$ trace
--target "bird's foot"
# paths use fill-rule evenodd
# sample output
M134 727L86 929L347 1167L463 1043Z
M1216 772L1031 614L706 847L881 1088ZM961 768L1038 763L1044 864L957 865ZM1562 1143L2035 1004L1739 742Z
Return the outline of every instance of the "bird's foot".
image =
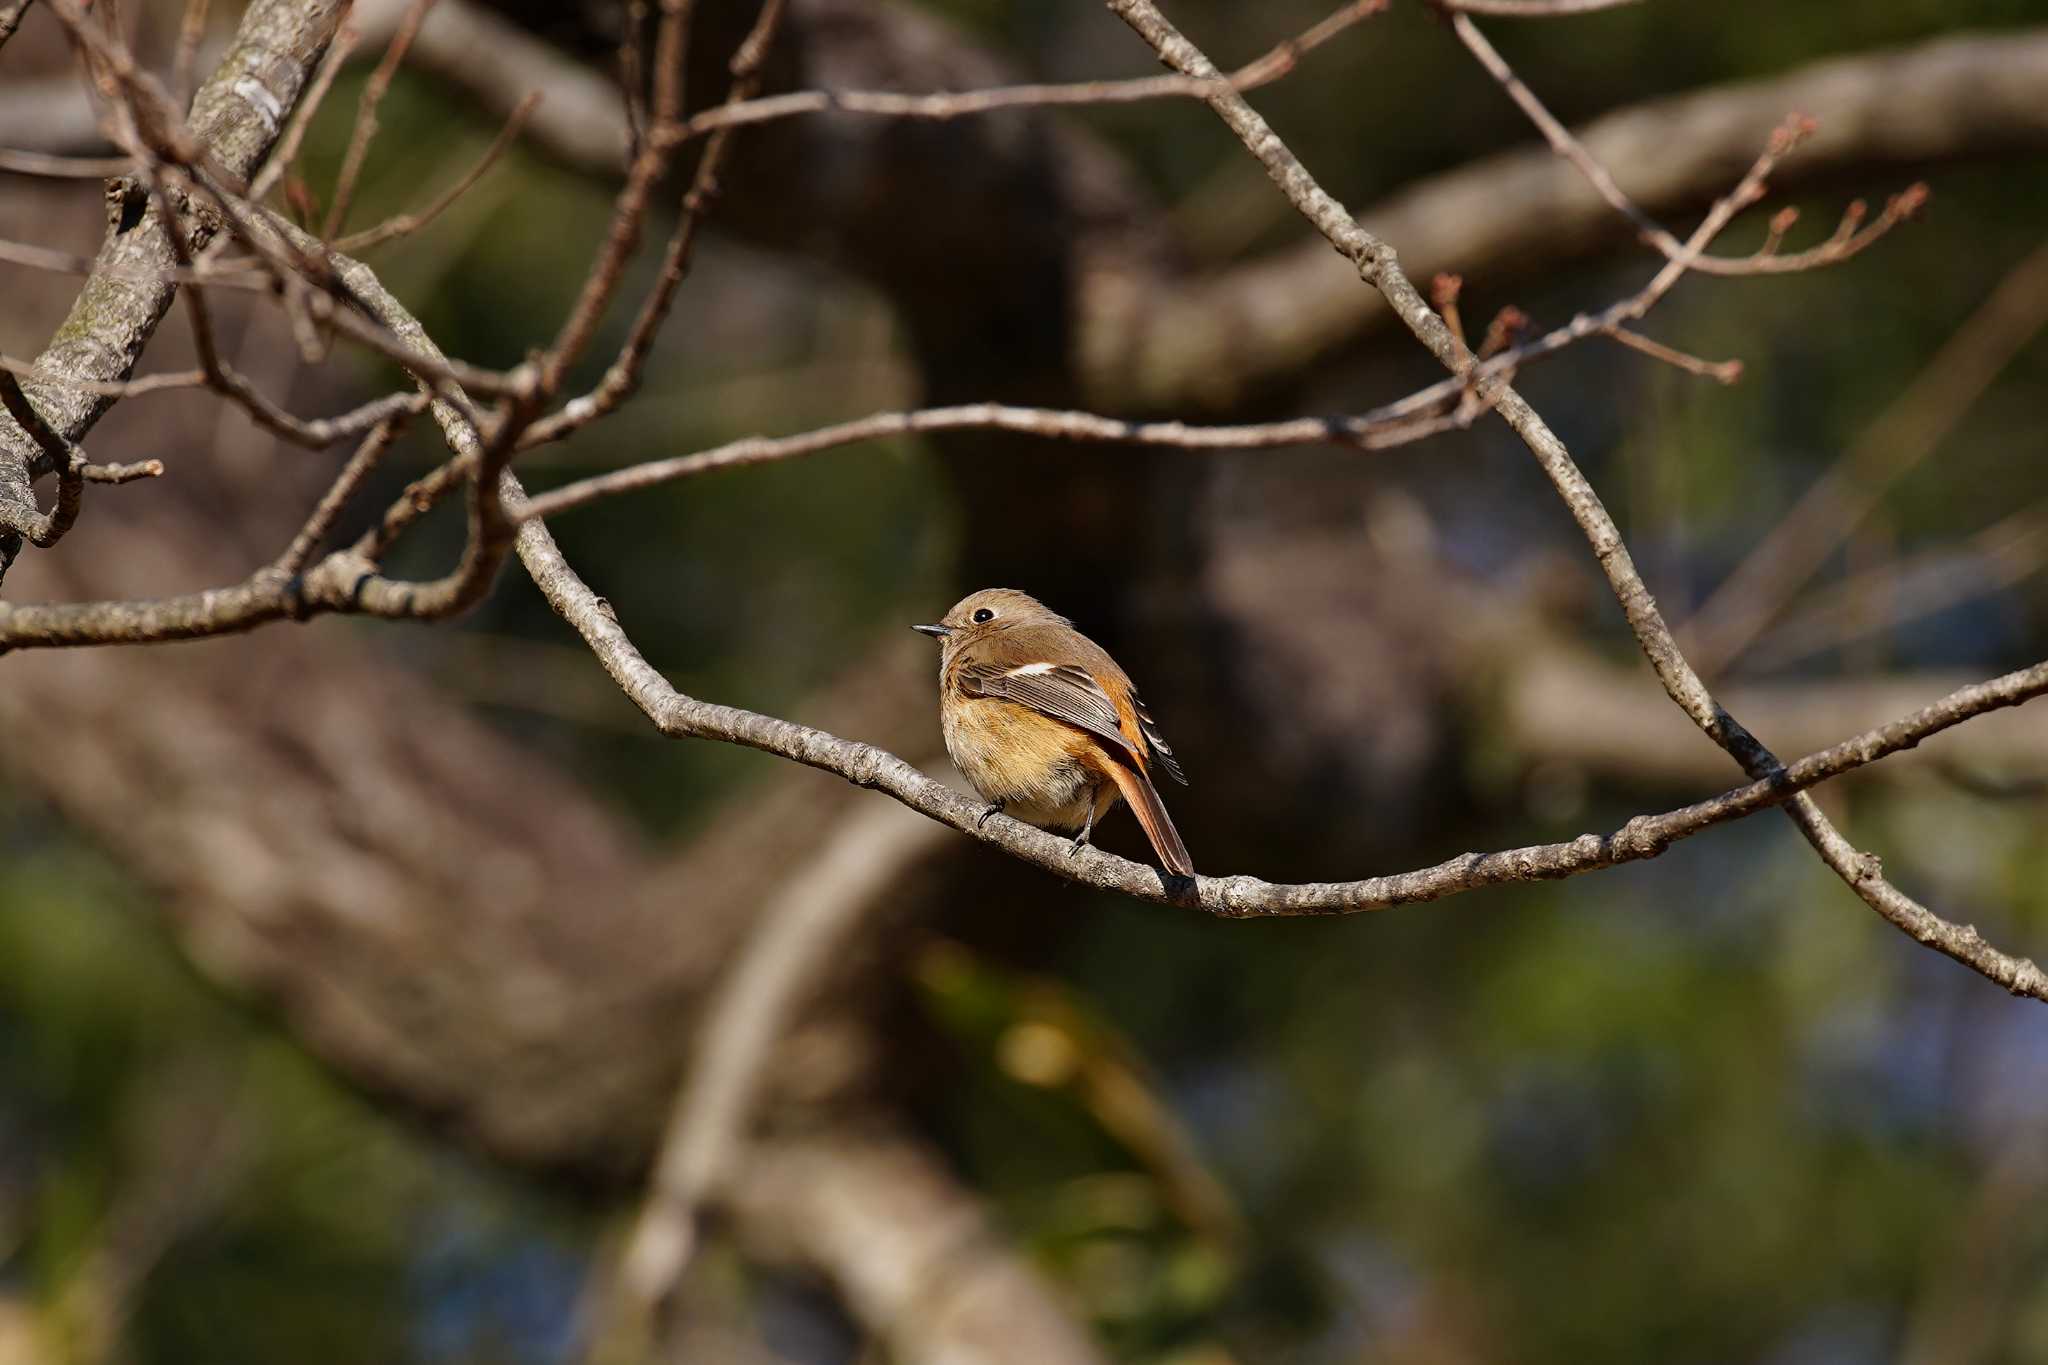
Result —
M982 813L977 822L977 829L984 828L988 819L1003 811L1005 803L1003 800L995 800Z
M1096 816L1095 795L1091 790L1090 802L1084 822L1069 851L1069 857L1078 856L1082 849L1090 843Z

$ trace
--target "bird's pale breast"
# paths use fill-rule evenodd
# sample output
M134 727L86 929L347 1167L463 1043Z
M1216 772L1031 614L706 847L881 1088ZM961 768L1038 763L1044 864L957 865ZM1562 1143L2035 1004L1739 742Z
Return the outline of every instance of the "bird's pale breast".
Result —
M979 794L989 801L1001 801L1007 814L1042 827L1063 830L1080 829L1095 794L1105 783L1082 761L1094 745L1085 732L1005 700L964 699L944 710L942 729L948 753Z

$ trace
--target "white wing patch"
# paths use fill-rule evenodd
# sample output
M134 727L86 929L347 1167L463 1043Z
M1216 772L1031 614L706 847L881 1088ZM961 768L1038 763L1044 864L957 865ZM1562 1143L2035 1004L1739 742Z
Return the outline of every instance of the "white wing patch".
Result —
M1046 662L1035 662L1007 670L1002 676L1011 677L1046 674L1054 671L1056 665Z

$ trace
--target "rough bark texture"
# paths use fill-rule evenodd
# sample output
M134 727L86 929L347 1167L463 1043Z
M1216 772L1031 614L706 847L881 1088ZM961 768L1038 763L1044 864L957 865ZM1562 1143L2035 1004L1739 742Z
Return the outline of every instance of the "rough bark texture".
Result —
M232 177L249 177L281 132L283 120L347 10L346 0L258 0L245 14L232 47L194 97L191 133ZM109 228L90 277L36 364L77 379L108 381L126 378L175 297L175 289L161 278L177 261L158 214L138 188L129 187L109 200ZM10 418L0 421L0 517L36 511L28 472L39 450L34 440ZM73 386L25 384L37 412L67 440L78 441L112 402ZM20 548L20 539L0 531L0 578Z

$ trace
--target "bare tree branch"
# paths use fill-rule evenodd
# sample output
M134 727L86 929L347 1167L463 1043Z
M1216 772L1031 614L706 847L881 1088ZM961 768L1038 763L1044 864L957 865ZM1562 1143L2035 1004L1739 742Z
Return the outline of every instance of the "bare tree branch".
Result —
M1624 345L1688 373L1715 380L1723 384L1734 384L1741 378L1745 366L1739 358L1715 362L1707 361L1616 324L1605 329L1604 334Z
M1575 137L1650 212L1674 211L1717 194L1791 110L1803 110L1819 125L1781 181L1789 184L1859 166L1917 166L1928 159L2048 146L2048 110L2019 94L2048 80L2048 30L1933 40L1913 47L1833 58L1786 74L1649 102L1603 116ZM1083 300L1078 332L1091 402L1150 410L1187 410L1199 405L1219 368L1253 389L1391 320L1377 292L1347 287L1345 268L1318 244L1279 251L1199 281L1110 279ZM1389 199L1360 209L1358 220L1379 239L1403 243L1405 267L1419 279L1450 270L1469 278L1533 275L1611 238L1617 221L1607 203L1545 146L1494 156L1415 183ZM1538 207L1512 213L1495 211L1503 203Z
M368 151L378 129L377 110L388 91L390 84L435 0L412 0L385 52L367 80L360 95L357 114L320 235L328 239L335 238L343 227Z
M174 264L147 275L127 271L106 272L111 279L131 278L170 284L191 284L243 289L268 288L269 278L254 272L211 265L187 267ZM94 258L19 242L0 241L0 260L49 273L85 276L94 275L99 268ZM37 372L29 362L9 361L9 366L19 375L52 384L90 385L99 381L67 377L50 372ZM124 159L123 167L132 167L134 163Z
M1157 869L1090 848L1074 851L1070 841L1002 816L983 821L987 806L929 778L904 761L884 751L773 717L696 700L677 691L640 655L609 608L571 569L540 522L528 520L519 529L518 554L552 606L581 634L616 682L665 735L710 739L756 748L837 774L856 785L883 791L914 809L1067 879L1157 903L1192 906L1231 918L1357 913L1428 900L1505 882L1554 879L1657 856L1675 842L1732 819L1796 799L1808 787L1900 751L1983 711L2016 705L2048 690L2048 663L1968 687L1889 725L1864 733L1719 797L1654 816L1639 816L1610 834L1483 854L1469 854L1417 871L1342 883L1272 884L1247 876L1163 880ZM2048 1001L2048 976L2028 962L2005 958L2008 989Z
M1049 84L1026 84L966 92L919 94L877 91L806 90L762 98L741 98L690 117L683 125L683 136L693 138L716 131L811 113L838 113L917 120L942 121L1008 109L1123 104L1163 98L1202 98L1218 84L1179 76L1151 76L1126 80ZM1352 0L1310 29L1284 42L1222 79L1222 87L1245 91L1262 87L1290 73L1300 58L1358 22L1387 9L1390 0Z
M1755 778L1768 784L1786 773L1782 763L1712 697L1683 654L1642 579L1615 524L1562 443L1520 395L1504 382L1486 381L1480 389L1542 465L1590 543L1642 649L1673 701ZM1457 375L1469 374L1476 361L1411 284L1388 245L1361 227L1316 181L1265 122L1235 91L1210 95L1206 101L1261 163L1293 204L1383 297L1420 341ZM2028 960L1992 949L1972 928L1944 920L1885 881L1874 858L1856 851L1803 791L1790 799L1787 811L1824 860L1858 895L1898 928L2017 993L2048 1000L2048 975ZM1213 78L1217 68L1164 18L1150 0L1107 0L1110 7L1146 40L1169 66L1193 76Z
M1296 418L1271 423L1205 426L1176 422L1136 422L1089 413L982 404L875 414L784 438L744 437L704 451L628 467L575 482L533 497L526 515L535 519L566 512L603 498L709 472L795 458L859 442L896 436L958 430L1000 430L1058 440L1105 442L1209 452L1327 444L1374 450L1405 444L1445 429L1430 421L1431 414L1411 414L1404 410L1383 419L1372 414L1351 418Z
M691 261L698 232L719 188L719 175L729 149L730 131L719 131L706 146L682 202L678 223L670 235L654 287L647 293L615 358L593 391L569 402L560 412L535 424L524 440L529 446L557 439L612 412L638 389L641 371ZM732 81L726 105L747 100L758 87L768 47L784 16L783 0L768 0L748 36L744 38L727 65ZM664 115L658 110L648 138L680 138L676 109ZM681 62L680 54L656 54L656 60ZM662 87L657 81L657 104Z
M84 393L115 399L174 389L203 387L208 381L203 370L186 370L161 373L123 381L105 381L82 378L40 368L37 363L0 356L0 368L21 378L32 380L44 385L72 388Z
M1464 859L1421 872L1367 882L1301 887L1271 887L1243 878L1171 888L1159 884L1156 873L1119 860L1069 861L1064 842L1007 821L995 822L993 838L1042 865L1161 900L1190 900L1223 913L1295 913L1359 909L1440 895L1500 880L1562 875L1658 852L1670 839L1795 795L1800 781L1771 772L1745 793L1659 820L1639 820L1605 840L1592 835L1565 845ZM982 811L880 752L763 717L684 699L653 675L586 588L561 564L548 561L545 533L531 521L518 532L521 553L559 608L569 615L628 691L667 732L731 740L832 769L863 785L877 785L957 828L966 828ZM474 567L490 534L474 534L463 568L441 585L388 585L364 572L361 558L338 553L301 579L265 572L228 594L200 594L158 607L172 631L250 622L313 609L345 609L416 615L436 614L476 587ZM123 603L84 608L13 608L0 617L0 643L21 632L55 642L136 630L141 619ZM340 267L353 296L426 360L439 356L417 325L361 266L349 262ZM435 408L473 468L495 474L496 462L476 456L478 435L448 403ZM2008 680L2003 688L1956 705L2005 705L2031 694L2031 680ZM1450 336L1411 287L1404 298L1421 331ZM1960 718L1944 713L1926 723L1940 729ZM2015 968L2004 975L2024 985L2033 979ZM517 484L506 483L505 495L517 508ZM1845 769L1821 766L1811 781ZM1363 249L1367 269L1382 259Z
M655 52L656 88L604 241L553 344L510 373L492 374L448 359L370 270L234 190L239 176L143 77L94 47L75 0L51 0L118 84L137 177L116 206L122 233L146 223L161 240L144 280L167 301L174 283L202 278L207 247L229 228L255 252L250 271L278 288L305 347L324 346L328 328L361 338L407 365L420 391L381 399L319 431L370 432L277 560L232 588L151 603L0 606L0 647L189 637L326 612L437 619L475 602L512 549L626 693L667 734L754 747L886 792L929 820L866 806L787 884L710 1010L622 1282L635 1318L655 1318L687 1264L698 1212L713 1200L744 1211L749 1236L793 1229L805 1260L829 1269L857 1314L907 1359L957 1359L965 1343L1041 1365L1096 1356L1050 1296L1014 1259L987 1251L980 1215L926 1152L887 1133L825 1151L785 1136L748 1148L747 1130L768 1051L816 975L907 860L951 825L1069 880L1232 917L1348 913L1654 857L1675 841L1774 805L1787 805L1824 859L1895 923L2023 996L2048 1000L2048 975L1907 899L1820 817L1804 792L1962 723L2048 692L2048 662L1960 689L1926 707L1785 767L1708 693L1670 635L1612 522L1567 452L1511 387L1519 365L1585 336L1608 336L1699 374L1728 373L1629 330L1760 190L1782 148L1773 146L1637 296L1520 347L1515 317L1504 312L1474 355L1446 291L1441 320L1412 288L1385 242L1366 233L1326 196L1240 96L1255 80L1222 76L1144 0L1111 0L1181 73L1138 85L1211 102L1305 213L1452 372L1445 382L1366 417L1213 428L1119 421L1081 412L988 405L885 414L780 440L754 439L585 481L528 501L510 467L515 453L602 415L630 394L685 268L737 114L716 124L657 280L599 389L543 419L615 299L674 149L687 135L678 85L686 0L665 0ZM1592 544L1648 658L1683 711L1743 763L1753 780L1717 797L1567 842L1467 856L1395 876L1285 887L1243 877L1176 879L1002 819L981 830L982 809L878 747L678 693L639 654L609 607L568 567L539 518L610 493L712 469L791 457L879 434L978 427L1192 449L1335 440L1368 449L1474 421L1497 405L1544 465ZM311 1016L350 1039L327 1053L361 1061L365 1038L381 1039L416 1104L458 1116L513 1151L557 1150L546 1120L489 1105L432 1050L408 1051L401 1023L334 1024L364 1005L318 983ZM338 514L411 414L425 406L440 424L455 458L415 485L357 545L315 559ZM469 528L461 561L442 578L407 584L382 574L382 550L435 496L460 487L469 493ZM40 523L44 544L64 533L93 466L7 371L0 397L32 444L21 492L42 467L60 472L58 508ZM191 295L202 378L284 435L315 428L265 399L217 354L203 296ZM870 112L935 117L1064 100L1010 87L963 98L877 95ZM1761 257L1772 269L1845 257L1911 210L1901 199L1871 226L1851 221L1826 246L1780 257L1778 222ZM141 391L121 365L72 364L50 390L82 402ZM745 109L780 7L772 0L738 60L725 110ZM1263 61L1289 66L1313 35L1374 7L1357 3ZM515 1043L566 1027L567 1006L533 1033L486 1022ZM582 1140L644 1153L650 1130ZM654 1053L676 1024L672 1002L642 1041ZM1563 12L1584 0L1532 0L1517 12ZM272 108L234 87L273 127L291 102ZM531 1000L514 990L488 1000L514 1013ZM560 1093L533 1091L567 1108L597 1092ZM462 390L505 399L487 415ZM427 947L460 960L459 935ZM96 267L92 283L128 277Z
M0 171L26 175L56 178L103 179L124 174L133 169L133 161L125 157L68 157L30 151L0 150Z
M614 82L472 0L440 0L423 26L413 50L413 61L424 71L463 92L496 117L505 118L530 91L545 90L546 99L529 124L528 137L548 155L587 172L614 178L641 149L631 136ZM358 23L368 36L393 32L408 0L358 0ZM475 60L479 51L492 54L488 62Z
M1773 78L1719 87L1621 110L1589 125L1578 138L1652 213L1676 210L1714 194L1790 108L1806 110L1821 124L1800 160L1780 178L1788 185L1855 166L1911 164L2048 146L2048 112L2024 93L2048 81L2048 32L2021 30L1834 58ZM1287 373L1387 319L1376 294L1343 287L1342 267L1319 250L1289 249L1233 267L1204 280L1082 269L1074 345L1092 406L1152 411L1197 408L1209 401L1219 362L1250 388ZM1613 225L1609 208L1544 148L1497 156L1424 181L1359 215L1378 237L1405 243L1409 267L1423 275L1451 269L1477 277L1538 271L1609 238ZM629 134L612 83L475 4L442 0L424 26L412 54L423 69L464 89L503 117L536 87L549 93L528 129L531 140L554 156L596 174L617 174ZM21 87L0 91L0 125L14 144L51 152L90 146L97 140L90 112L67 81L49 89ZM361 0L357 24L372 38L394 29L405 0ZM1541 207L1518 214L1485 213L1483 206L1505 200ZM1096 250L1082 230L1071 241L1082 257ZM802 192L809 183L798 174L783 189Z
M187 106L192 89L193 78L210 7L209 0L186 0L180 22L172 64L171 87L174 98L181 109Z
M1452 30L1537 127L1555 152L1575 167L1608 205L1638 229L1639 238L1688 270L1717 275L1792 274L1846 260L1860 252L1898 220L1889 212L1868 228L1861 227L1866 208L1859 200L1848 207L1831 239L1810 250L1786 257L1777 250L1783 229L1776 227L1763 248L1747 258L1724 258L1693 251L1629 199L1608 169L1549 112L1465 13L1451 15ZM1811 120L1801 119L1787 140L1811 135ZM1926 192L1919 186L1910 201L1894 198L1894 207L1906 201L1908 214Z
M383 419L366 435L292 541L276 562L277 569L294 574L303 569L352 495L381 459L402 430L408 412L397 412Z
M193 100L192 136L221 167L242 178L250 174L280 132L277 120L294 102L345 10L344 0L256 0L244 15L235 44ZM92 382L124 380L171 303L174 288L159 277L175 260L155 208L145 208L135 222L116 221L68 318L34 367ZM28 469L39 448L16 421L0 424L0 517L36 516ZM53 430L71 442L79 441L112 400L83 388L31 385L30 396ZM19 538L0 533L0 576L19 551Z
M516 106L498 133L474 165L433 200L419 210L399 214L375 226L342 238L335 244L337 250L350 253L364 251L390 240L410 234L429 224L473 187L519 136L532 112L541 103L541 93L537 91L530 94Z
M471 530L461 563L440 581L409 585L382 579L362 550L336 552L306 573L261 569L240 586L152 604L118 603L10 607L0 615L0 647L23 643L62 644L104 639L170 638L244 628L260 622L330 610L431 618L462 609L487 587L519 517L531 517L516 483L499 477L542 403L552 393L612 295L673 135L679 100L672 85L657 89L653 128L616 203L613 228L555 345L544 351L524 381L513 375L511 400L485 430L444 398L433 403L459 457L447 470L471 487ZM1512 350L1480 362L1416 293L1382 242L1363 231L1321 190L1207 60L1181 40L1150 5L1123 0L1115 4L1183 74L1214 86L1206 98L1238 131L1299 206L1398 309L1414 331L1454 370L1454 381L1476 406L1460 405L1467 420L1495 402L1542 459L1597 548L1647 653L1681 707L1766 783L1782 775L1775 760L1714 702L1676 649L1595 496L1561 447L1505 381ZM1341 895L1325 888L1248 891L1242 880L1209 907L1244 912L1356 909L1522 876L1562 875L1662 849L1642 838L1664 827L1639 821L1617 836L1507 855L1512 868L1496 868L1484 858L1373 883L1347 883ZM451 375L453 367L367 269L223 191L199 168L189 167L243 235L276 270L311 261L347 287L346 297L381 323L425 384ZM772 748L861 781L896 760L878 751L846 752L825 763L779 722L648 690L655 685L639 678L641 704L668 730ZM1787 799L1831 864L1857 859L1845 875L1882 909L1891 893L1855 854L1829 845L1834 836L1793 786L1781 794L1760 790L1706 814L1695 810L1669 825L1676 838L1734 814ZM1660 296L1742 206L1754 201L1788 139L1774 144L1638 298L1638 309ZM783 444L717 452L656 471L659 476L787 453L847 437L843 430ZM680 2L663 6L662 54L673 60L680 32ZM105 66L145 101L162 100L110 51ZM942 802L906 779L895 795L935 801L926 811L955 824ZM154 116L168 132L153 155L179 151L174 112L157 109ZM1200 887L1155 888L1157 898L1206 902ZM633 678L635 653L606 661L623 683ZM2012 980L2025 975L1977 954L1980 966ZM1108 434L1144 440L1141 429L1118 425ZM421 506L427 495L416 489L398 508ZM590 622L578 622L595 647L601 634ZM1316 423L1312 434L1328 439L1329 424ZM1950 947L1975 953L1976 948L1953 938ZM879 428L908 419L888 414ZM1913 918L1892 903L1893 918ZM631 651L621 635L613 647Z

